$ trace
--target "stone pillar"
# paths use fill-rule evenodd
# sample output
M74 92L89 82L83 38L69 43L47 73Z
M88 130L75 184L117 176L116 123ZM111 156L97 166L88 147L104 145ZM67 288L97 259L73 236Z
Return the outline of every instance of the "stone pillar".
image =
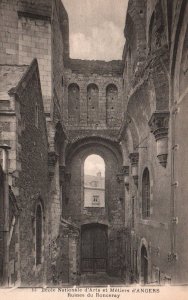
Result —
M135 185L138 186L138 167L139 157L139 153L135 152L131 153L130 153L129 157L131 164L131 174L133 178Z
M169 120L169 112L167 111L157 111L152 114L151 118L148 123L149 127L150 127L151 131L154 135L156 140L157 146L157 157L159 161L160 164L164 167L166 167L167 163L168 151L168 130L169 124L168 126Z
M3 162L4 182L4 195L3 200L4 214L4 257L3 276L3 282L5 286L8 286L9 284L9 229L9 192L8 173L8 150L10 150L10 148L8 145L4 144L5 145L0 146L0 150L1 148L3 152Z

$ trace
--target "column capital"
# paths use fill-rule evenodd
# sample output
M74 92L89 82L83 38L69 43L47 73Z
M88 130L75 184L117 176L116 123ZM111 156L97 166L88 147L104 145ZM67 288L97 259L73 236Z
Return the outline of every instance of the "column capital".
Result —
M138 152L134 152L129 154L129 158L131 163L131 165L137 165L139 160L139 153Z
M165 138L168 136L168 132L169 124L168 126L170 114L168 111L155 111L152 115L148 123L148 124L150 128L152 133L154 134L156 141L160 139Z

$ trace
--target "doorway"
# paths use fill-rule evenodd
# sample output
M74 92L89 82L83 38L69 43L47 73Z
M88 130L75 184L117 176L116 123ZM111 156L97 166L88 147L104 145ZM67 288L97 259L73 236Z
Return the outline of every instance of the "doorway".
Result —
M144 285L148 283L148 259L146 247L143 245L141 249L141 284L145 284Z
M107 226L99 224L91 224L87 225L83 225L82 227L81 238L81 268L83 273L86 272L96 273L99 272L106 272L107 266L107 244L108 240L107 235Z

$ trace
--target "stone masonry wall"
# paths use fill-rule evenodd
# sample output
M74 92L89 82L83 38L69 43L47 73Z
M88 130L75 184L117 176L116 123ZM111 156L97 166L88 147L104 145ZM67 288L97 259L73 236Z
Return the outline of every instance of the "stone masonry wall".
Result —
M52 92L51 71L52 71L51 66L51 26L49 20L37 19L29 17L20 14L18 26L19 30L19 64L30 64L32 60L36 57L39 63L40 77L45 107L45 111L48 112L50 111L51 99Z
M62 102L62 87L63 65L63 53L68 51L68 43L67 39L68 25L64 24L64 17L67 23L67 15L63 6L60 0L55 1L47 0L34 1L24 0L15 1L13 0L2 0L0 4L1 24L1 31L0 54L1 54L0 63L5 64L25 64L29 65L34 58L37 58L39 63L40 77L44 101L45 112L49 113L51 109L52 89L52 82L55 87L55 91L57 95L58 101ZM53 71L53 79L51 76Z
M48 174L47 151L48 147L47 142L47 136L45 118L39 79L37 71L30 70L30 77L26 78L27 82L23 91L19 95L19 104L17 110L18 125L17 132L17 138L18 148L17 159L20 164L19 175L14 185L18 190L17 198L20 204L22 211L20 215L20 245L21 267L21 277L22 285L35 285L45 281L45 277L44 271L45 271L47 245L46 226L43 218L42 239L42 260L40 265L36 266L35 223L36 217L35 215L36 203L41 202L43 206L43 216L48 220L47 204L48 202ZM38 121L36 124L36 104L38 108Z
M69 106L68 101L68 89L71 84L75 84L78 86L80 94L80 101L79 108L75 101L75 110L79 116L79 124L78 124L80 128L90 128L97 129L115 127L119 128L120 126L123 115L122 110L122 79L117 71L113 69L113 64L102 62L101 63L103 67L103 75L101 70L97 70L97 64L99 67L100 62L93 62L90 67L89 62L82 61L77 64L80 65L79 72L76 68L71 70L69 67L71 67L71 63L67 66L66 64L65 77L65 84L63 106L64 109L63 114L64 119L67 126L72 129L78 129L77 124L75 127L75 122L71 122L70 116L68 110ZM113 84L117 88L117 92L116 101L111 105L109 110L109 102L107 90L109 85ZM120 73L121 71L121 64L120 66Z
M141 280L141 248L144 244L147 250L148 260L148 282L155 283L164 282L164 278L170 278L172 269L168 257L170 249L171 220L170 213L171 183L170 179L171 169L171 165L170 142L166 150L168 154L166 166L160 164L157 155L158 148L155 137L148 123L155 110L163 110L168 111L169 103L169 85L168 76L169 64L168 41L167 37L168 25L168 21L164 14L167 1L147 1L147 6L143 6L143 19L136 14L141 13L139 5L145 1L129 1L128 13L131 19L127 19L125 34L127 41L125 60L124 78L127 84L129 80L129 86L125 93L127 105L126 135L123 139L127 141L125 152L127 157L126 162L130 169L129 182L129 191L126 192L126 206L129 212L128 225L131 231L131 240L130 267L134 274L134 279L137 281ZM132 21L135 29L134 35L139 39L137 42L138 54L144 44L145 46L145 54L139 64L134 59L131 63L131 68L135 67L133 75L130 82L128 76L128 63L130 63L128 49L130 32L128 27ZM143 176L145 168L149 169L150 183L149 195L150 199L150 215L146 217L142 216L143 200ZM139 154L137 181L133 179L131 162L128 157L131 151ZM155 10L153 21L151 23L151 16ZM157 270L160 270L160 276L156 276ZM160 62L164 63L165 69L162 67ZM168 130L167 139L170 141ZM170 124L166 124L167 129Z
M108 272L117 275L119 268L120 261L118 260L117 253L117 247L110 242L114 239L116 239L117 231L124 227L124 205L123 184L117 182L116 176L120 171L122 164L120 153L116 156L112 149L111 150L106 147L96 143L96 145L92 146L86 145L77 151L72 158L67 160L66 168L66 172L70 173L70 182L67 183L69 187L67 190L66 196L62 204L63 210L62 208L63 218L64 218L75 223L80 229L83 224L99 223L108 225L108 231L109 243L108 248L110 252L108 253L109 259L109 265ZM84 162L89 154L97 154L102 156L105 162L105 171L105 208L90 208L84 207Z

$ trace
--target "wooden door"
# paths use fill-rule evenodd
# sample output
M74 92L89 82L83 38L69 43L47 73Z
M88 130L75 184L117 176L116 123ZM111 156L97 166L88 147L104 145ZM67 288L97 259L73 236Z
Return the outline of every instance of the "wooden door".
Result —
M92 273L100 272L104 272L106 271L107 261L107 233L106 226L98 225L92 225L88 226L84 226L82 230L82 239L81 256L81 260L82 272L94 272Z

